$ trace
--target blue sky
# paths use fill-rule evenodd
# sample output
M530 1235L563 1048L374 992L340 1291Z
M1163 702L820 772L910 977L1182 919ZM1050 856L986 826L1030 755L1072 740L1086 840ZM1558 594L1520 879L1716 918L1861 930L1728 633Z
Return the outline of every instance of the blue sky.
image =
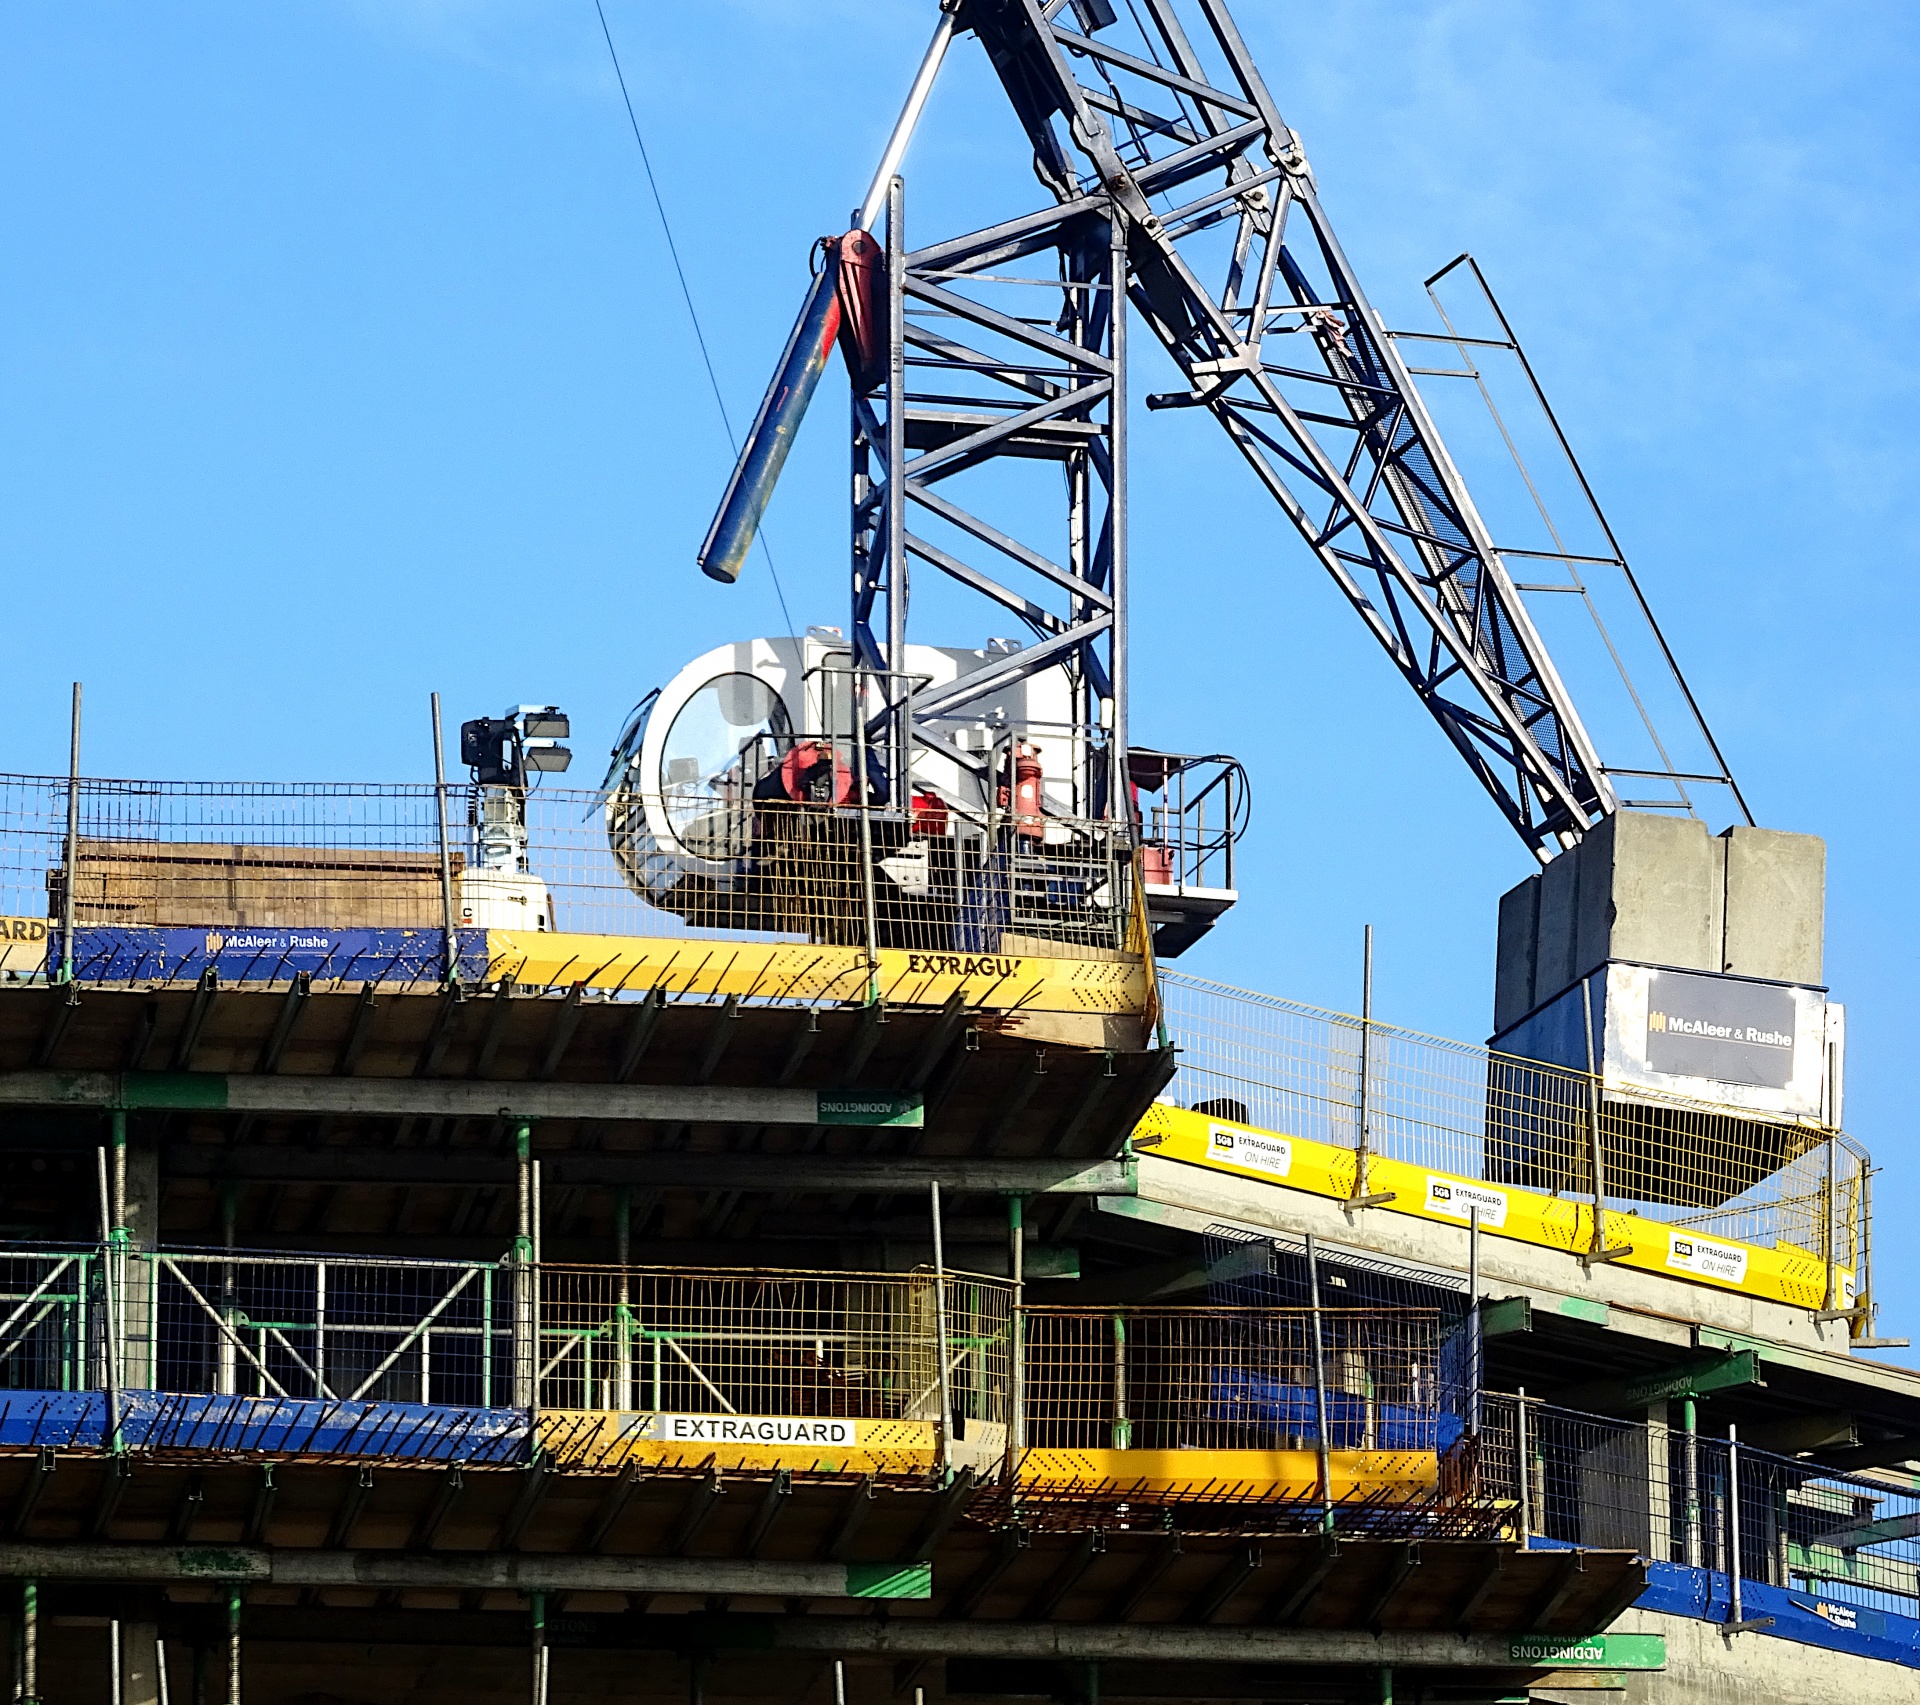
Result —
M589 770L633 700L711 644L784 627L761 563L732 590L706 583L690 562L730 462L589 0L179 0L170 6L13 0L0 17L0 538L11 610L10 769L63 765L67 682L87 682L89 770L154 776L425 778L429 689L456 719L536 697L567 705ZM1885 1331L1920 1315L1920 1261L1899 1231L1920 1209L1902 1075L1920 1016L1914 973L1915 483L1920 220L1913 195L1920 18L1903 5L1354 3L1312 8L1242 0L1239 15L1349 250L1390 323L1417 320L1424 275L1471 248L1500 289L1763 823L1824 834L1830 847L1828 980L1850 1009L1849 1124L1877 1155ZM1159 416L1135 431L1135 729L1158 744L1240 752L1258 790L1239 913L1185 963L1202 974L1337 1007L1357 1000L1360 925L1376 924L1382 1016L1474 1039L1489 1025L1494 904L1528 859L1235 458L1198 422ZM839 227L864 185L933 16L922 0L714 0L674 7L606 0L730 409L747 418L787 326L813 237ZM907 169L916 230L1015 209L1033 196L1003 106L964 45ZM830 401L791 462L769 529L796 619L842 619L844 452Z

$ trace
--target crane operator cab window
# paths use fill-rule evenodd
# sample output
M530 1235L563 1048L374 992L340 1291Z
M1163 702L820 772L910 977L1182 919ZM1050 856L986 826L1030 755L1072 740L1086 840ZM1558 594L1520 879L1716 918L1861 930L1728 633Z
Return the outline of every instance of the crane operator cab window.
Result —
M660 790L669 823L684 849L698 858L725 860L745 855L750 840L753 790L762 777L777 766L791 742L791 722L780 696L767 682L745 673L727 673L707 682L688 699L672 723L662 748Z

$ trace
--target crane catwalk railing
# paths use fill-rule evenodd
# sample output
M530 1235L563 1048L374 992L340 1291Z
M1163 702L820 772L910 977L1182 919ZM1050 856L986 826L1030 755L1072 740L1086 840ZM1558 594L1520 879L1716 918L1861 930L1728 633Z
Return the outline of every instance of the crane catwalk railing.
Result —
M1864 1300L1870 1268L1870 1168L1866 1152L1846 1134L1815 1122L1787 1121L1635 1088L1629 1101L1588 1074L1164 971L1156 980L1166 1025L1182 1051L1169 1094L1178 1104L1213 1117L1452 1175L1592 1203L1597 1159L1605 1209L1766 1248L1790 1249L1851 1274Z

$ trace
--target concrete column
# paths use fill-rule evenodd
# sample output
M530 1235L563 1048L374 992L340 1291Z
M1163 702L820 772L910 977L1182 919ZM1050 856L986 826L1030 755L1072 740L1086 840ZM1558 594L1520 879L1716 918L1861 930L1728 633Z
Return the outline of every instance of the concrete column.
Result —
M147 1256L158 1247L161 1192L158 1148L151 1143L130 1140L125 1147L124 1181L119 1228L125 1235L118 1270L122 1341L121 1390L144 1390L155 1384L152 1363L154 1269Z
M120 1655L121 1667L120 1705L161 1705L158 1667L160 1642L157 1622L149 1620L133 1620L121 1623Z
M1646 1462L1648 1556L1664 1563L1673 1559L1674 1512L1670 1462L1671 1454L1668 1405L1664 1400L1651 1405L1647 1411Z

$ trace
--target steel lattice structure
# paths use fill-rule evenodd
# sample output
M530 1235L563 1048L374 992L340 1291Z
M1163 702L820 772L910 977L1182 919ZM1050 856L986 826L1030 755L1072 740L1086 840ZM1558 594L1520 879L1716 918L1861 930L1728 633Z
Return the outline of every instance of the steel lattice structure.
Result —
M1672 797L1623 803L1694 811L1687 784L1736 786L1616 546L1603 559L1547 550L1577 582L1581 562L1621 569L1710 760L1699 774L1678 768L1603 624L1601 632L1660 767L1608 769L1395 341L1364 292L1325 212L1300 139L1286 124L1222 0L1128 0L1124 26L1107 0L950 0L862 217L870 229L885 206L889 366L884 382L853 398L853 641L861 666L881 673L904 654L912 566L930 567L1023 620L1033 642L911 705L914 739L967 763L934 724L995 689L1052 668L1067 672L1087 761L1083 813L1118 814L1111 765L1127 748L1126 341L1135 315L1173 358L1187 389L1145 398L1148 409L1203 408L1216 419L1524 842L1546 861L1622 804L1612 776L1657 776ZM949 240L908 248L898 162L952 36L978 38L1028 139L1049 204ZM1014 468L1056 464L1066 499L1035 504ZM1447 335L1469 367L1466 338Z

